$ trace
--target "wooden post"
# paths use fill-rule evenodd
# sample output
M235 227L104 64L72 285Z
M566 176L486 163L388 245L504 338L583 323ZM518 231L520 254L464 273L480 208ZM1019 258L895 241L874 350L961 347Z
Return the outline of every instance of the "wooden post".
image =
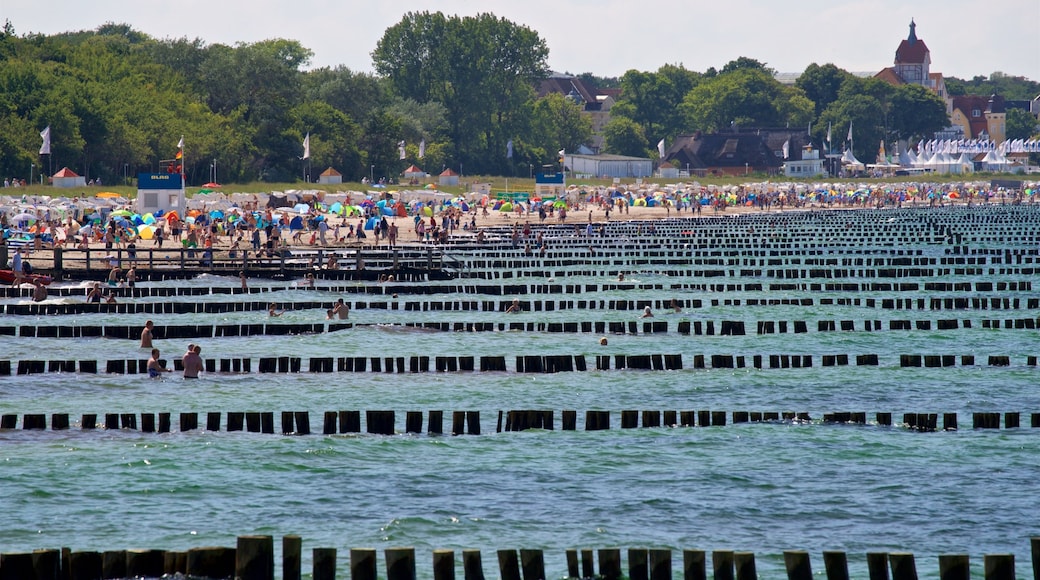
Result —
M482 559L480 550L463 550L463 562L464 580L485 580L482 565Z
M881 552L870 552L866 554L869 574L869 580L889 580L888 563L888 554Z
M126 578L126 551L105 551L102 555L102 578Z
M580 577L578 558L578 551L574 548L565 550L568 574L567 572L567 578L572 580Z
M186 575L194 577L202 577L225 578L231 577L235 575L236 553L235 548L221 547L200 547L187 550Z
M259 535L255 536L238 536L237 541L235 575L237 577L259 580L274 580L274 560L273 537L268 535Z
M521 580L518 557L516 550L498 550L497 554L498 558L501 580Z
M61 551L57 549L39 549L33 551L31 555L32 565L36 580L59 580L61 568Z
M712 561L715 580L734 580L734 552L725 550L716 550L712 552Z
M102 558L100 553L95 551L84 551L82 552L71 552L69 559L69 580L97 580L102 578Z
M434 550L432 555L433 559L433 568L434 580L455 580L455 571L454 550Z
M166 551L164 555L164 577L180 574L182 575L186 573L187 552L183 551Z
M811 564L808 552L804 551L784 551L785 564L789 580L812 580Z
M283 580L300 580L302 572L302 538L298 535L287 535L282 537L282 576Z
M335 580L336 576L336 556L337 552L335 548L313 548L313 553L312 580Z
M845 551L823 551L824 564L828 580L849 580L847 561L847 557Z
M938 557L939 561L939 568L940 580L970 580L970 567L969 556L965 554L956 554L952 555L941 555Z
M918 580L913 553L890 553L889 556L892 578L894 580Z
M672 554L670 549L651 549L649 553L650 557L649 562L650 580L672 580L671 560Z
M706 580L706 555L704 550L698 550L688 549L683 551L683 580Z
M161 550L126 550L126 577L160 577L164 574L165 552Z
M628 551L629 573L629 580L649 580L648 572L649 568L648 561L649 557L648 550L644 548L630 548Z
M1033 569L1034 580L1040 580L1040 537L1031 537L1031 558Z
M985 580L1015 580L1015 575L1014 554L986 554L984 557Z
M414 548L407 547L389 548L384 550L387 580L415 580L416 574L415 552Z
M595 576L594 553L592 549L583 549L580 551L581 559L581 578L590 579Z
M5 580L19 580L29 578L34 578L33 561L31 553L5 553L0 555L0 576Z
M757 575L754 552L748 552L742 551L740 552L734 552L734 560L736 575L736 580L757 580Z
M614 548L600 549L598 552L600 572L601 577L605 580L617 580L621 578L621 553L620 549Z
M363 548L350 549L350 562L351 580L377 580L376 559L376 549Z
M544 568L544 558L542 550L532 549L520 549L520 556L521 566L524 580L546 580Z

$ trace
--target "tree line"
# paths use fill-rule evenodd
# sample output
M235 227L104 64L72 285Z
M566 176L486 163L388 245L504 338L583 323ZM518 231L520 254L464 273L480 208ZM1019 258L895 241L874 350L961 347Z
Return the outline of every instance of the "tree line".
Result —
M591 122L581 112L582 104L557 93L538 96L538 83L548 77L548 48L537 32L488 13L464 18L433 12L411 12L385 31L372 53L374 74L354 72L345 67L307 69L313 53L296 40L274 39L255 43L209 44L198 38L155 39L124 24L107 23L91 31L17 35L9 20L0 33L0 176L27 176L30 165L66 166L87 177L118 184L125 177L160 169L160 161L173 158L184 135L184 167L189 183L266 181L288 182L315 177L328 166L339 170L347 181L396 176L412 162L435 174L448 167L465 174L528 176L557 161L557 150L574 151L591 140ZM629 71L619 79L602 79L585 72L578 77L595 85L621 87L620 95L604 132L605 152L655 157L657 141L698 130L715 131L734 126L809 126L819 144L830 126L835 147L853 123L857 157L871 159L881 139L921 139L948 124L942 100L918 85L895 87L874 79L860 79L833 65L810 65L792 86L779 83L765 64L744 56L717 69L697 72L670 63L653 72ZM51 155L40 156L40 131L51 127ZM1001 76L1003 86L1030 82ZM308 134L310 157L303 160L303 140Z

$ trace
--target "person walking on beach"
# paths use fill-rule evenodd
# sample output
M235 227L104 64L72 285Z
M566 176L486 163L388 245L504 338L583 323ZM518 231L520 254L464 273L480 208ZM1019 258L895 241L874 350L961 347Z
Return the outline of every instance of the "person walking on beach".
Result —
M153 344L153 332L154 324L152 320L147 320L141 332L140 337L141 341L140 346L142 348L152 348Z

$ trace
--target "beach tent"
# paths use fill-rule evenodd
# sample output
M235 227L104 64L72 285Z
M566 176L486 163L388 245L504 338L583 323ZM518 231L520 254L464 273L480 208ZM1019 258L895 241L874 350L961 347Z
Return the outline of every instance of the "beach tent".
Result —
M426 173L422 169L413 164L403 171L403 176L406 178L426 178Z
M459 181L459 175L453 171L449 168L442 172L439 176L439 184L452 186L458 185Z
M67 167L63 167L60 171L51 176L51 182L54 187L63 188L82 187L86 185L85 177L80 176Z
M866 166L855 157L851 149L844 151L841 157L841 161L844 166L853 170L862 170Z
M323 184L342 184L342 174L333 168L329 167L319 175L318 183Z

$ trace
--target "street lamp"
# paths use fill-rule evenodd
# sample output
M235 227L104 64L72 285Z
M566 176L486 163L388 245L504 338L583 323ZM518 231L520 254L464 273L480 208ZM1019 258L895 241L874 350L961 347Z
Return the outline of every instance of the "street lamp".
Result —
M128 185L129 184L128 173L128 163L124 163L124 185Z
M374 183L374 164L370 166L370 185Z

